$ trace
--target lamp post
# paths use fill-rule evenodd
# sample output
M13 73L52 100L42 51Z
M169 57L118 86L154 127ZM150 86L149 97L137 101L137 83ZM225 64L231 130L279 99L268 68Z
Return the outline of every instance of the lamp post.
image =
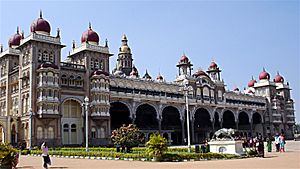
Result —
M33 149L32 148L32 117L33 113L31 107L29 110L29 150Z
M188 152L191 152L190 134L190 124L189 109L188 95L189 91L192 91L193 90L192 86L189 86L188 83L189 83L187 79L186 79L182 81L184 82L183 83L184 85L182 89L184 91L185 97L186 107L187 117L186 121L187 119L187 129L188 141L187 139L188 143Z
M86 119L85 117L86 121L86 130L85 134L87 135L85 135L86 141L86 152L88 152L88 114L89 102L89 98L86 96L84 100L84 103L83 103L85 107Z

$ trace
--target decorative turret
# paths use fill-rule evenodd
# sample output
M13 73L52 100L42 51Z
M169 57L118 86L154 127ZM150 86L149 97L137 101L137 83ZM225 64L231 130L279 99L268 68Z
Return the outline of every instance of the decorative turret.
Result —
M221 80L220 75L221 70L220 70L218 66L215 62L213 59L209 67L207 72L211 78L211 79L215 81L219 81Z
M148 73L147 68L145 74L143 77L143 79L147 80L151 80L152 78Z
M126 73L124 74L128 76L129 76L132 71L132 61L133 61L130 47L128 45L128 41L126 35L124 34L121 41L122 43L121 47L119 49L118 60L117 58L118 64L122 65L122 72Z
M179 63L176 65L179 69L179 76L183 75L187 76L191 76L191 74L192 66L193 66L186 55L184 53L180 59Z
M98 35L95 31L92 30L91 23L89 23L89 27L87 31L86 29L86 31L82 33L81 39L81 43L82 43L86 42L94 45L98 45L100 40L99 36Z
M284 81L284 79L279 73L278 71L277 74L274 79L273 81L276 83L283 83Z

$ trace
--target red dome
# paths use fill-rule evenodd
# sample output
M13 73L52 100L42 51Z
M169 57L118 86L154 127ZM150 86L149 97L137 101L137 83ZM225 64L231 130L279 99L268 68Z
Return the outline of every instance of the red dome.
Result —
M184 61L188 62L189 60L185 54L184 53L180 60L180 62L184 62Z
M265 79L269 80L270 78L269 72L268 74L265 70L264 68L263 70L259 75L259 80Z
M217 68L217 64L213 61L212 61L209 67L210 69L215 68Z
M81 37L81 43L88 41L93 42L99 43L99 39L100 39L97 33L91 29L91 23L89 26L89 29L84 32L83 33Z
M42 13L40 13L40 18L37 19L32 23L30 28L31 32L41 31L45 32L50 33L51 29L50 25L47 21L42 18Z
M248 83L248 87L254 87L254 85L257 81L254 79L250 80Z
M8 43L9 47L14 46L19 46L20 45L20 41L22 37L19 33L19 30L17 30L17 33L12 36L9 40Z
M274 82L277 83L283 83L284 81L284 79L278 72L274 79Z
M203 70L199 70L192 75L195 77L204 76L209 77Z

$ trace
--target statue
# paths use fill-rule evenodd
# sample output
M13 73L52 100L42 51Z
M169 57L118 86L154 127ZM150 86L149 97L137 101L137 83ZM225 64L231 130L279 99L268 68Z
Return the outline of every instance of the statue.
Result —
M223 128L221 129L220 129L214 133L213 138L215 140L234 140L237 133L237 130L231 128L227 129L228 128Z

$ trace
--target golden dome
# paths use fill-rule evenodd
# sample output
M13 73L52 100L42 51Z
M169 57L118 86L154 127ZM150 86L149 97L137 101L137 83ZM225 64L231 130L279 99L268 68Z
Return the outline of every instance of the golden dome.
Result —
M120 53L131 53L131 51L130 47L126 46L121 46L119 49Z

